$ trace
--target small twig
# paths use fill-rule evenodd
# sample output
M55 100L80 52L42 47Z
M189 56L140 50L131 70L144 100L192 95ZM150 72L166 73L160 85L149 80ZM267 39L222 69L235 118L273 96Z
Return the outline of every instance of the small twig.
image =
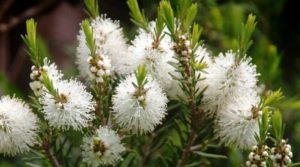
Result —
M146 141L143 148L144 154L142 157L141 164L141 165L139 166L144 167L146 163L148 158L149 158L150 150L150 144L152 143L154 136L153 134L149 134L149 137L147 141L146 139Z
M55 0L44 0L37 5L30 8L19 15L11 18L7 23L0 23L0 33L2 32L6 32L15 27L26 20L26 19L34 16L38 14L55 2Z
M180 159L179 159L177 167L183 167L186 161L190 154L191 150L191 148L197 136L195 131L194 129L190 129L189 135L188 138L188 142L184 150Z
M202 121L203 120L199 120L199 118L202 118L202 111L197 108L196 95L195 97L196 92L194 79L195 77L195 71L191 68L190 64L189 64L185 62L181 62L185 70L184 70L183 74L183 78L187 78L188 79L186 83L185 83L187 88L189 88L188 91L189 95L189 99L190 113L191 119L188 137L188 141L186 146L182 154L180 159L178 160L177 167L183 167L187 160L191 152L191 148L197 137L197 129L201 126L199 126ZM189 79L192 78L191 80Z
M47 138L43 141L42 146L43 150L44 150L46 155L53 167L60 167L60 165L57 159L53 153L51 152L50 148L49 144L50 145L49 141L50 142L51 135L49 134L52 132L49 132Z

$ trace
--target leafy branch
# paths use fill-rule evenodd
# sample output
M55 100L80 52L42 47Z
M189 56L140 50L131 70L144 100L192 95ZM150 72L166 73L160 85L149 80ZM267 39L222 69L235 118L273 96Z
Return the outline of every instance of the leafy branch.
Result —
M92 27L91 29L89 21L90 20L86 19L82 22L82 25L81 25L84 32L85 36L86 43L90 51L90 53L92 57L96 56L96 45L94 37Z
M99 5L98 0L86 0L84 1L86 9L86 13L92 18L95 18L99 16Z
M44 52L40 49L43 47L43 42L42 44L41 39L38 38L37 31L37 23L32 19L30 19L26 21L26 31L27 31L26 35L21 35L21 36L27 47L27 52L30 57L31 61L35 64L42 67L43 61L46 57L46 55L40 53Z
M131 21L139 27L143 28L144 30L148 32L149 30L148 26L148 22L145 16L144 11L141 11L138 4L137 0L128 0L127 3L130 10Z
M238 42L238 46L237 48L239 55L238 55L240 60L243 56L245 56L248 50L253 43L253 40L252 42L251 37L255 29L256 25L257 24L255 20L257 18L253 15L251 13L248 17L247 21L246 23L242 25L240 34Z

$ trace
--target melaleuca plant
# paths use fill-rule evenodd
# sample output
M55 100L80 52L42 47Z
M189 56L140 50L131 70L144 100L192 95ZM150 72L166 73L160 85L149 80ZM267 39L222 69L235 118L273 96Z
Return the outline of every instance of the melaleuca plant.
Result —
M32 62L30 87L33 91L28 104L14 97L2 96L0 102L0 153L4 156L14 156L20 154L27 158L23 160L27 165L78 166L139 166L143 167L170 166L208 166L214 164L215 159L227 159L226 149L238 148L245 153L244 161L239 162L240 166L259 167L274 167L295 166L292 161L292 147L284 136L284 123L279 109L275 105L282 97L282 91L261 90L258 85L259 72L247 51L253 43L251 37L256 25L255 16L250 14L246 22L242 27L236 41L236 47L214 56L201 38L202 28L195 21L199 5L188 0L179 0L176 7L166 0L161 1L157 9L157 17L150 21L140 8L136 0L127 0L132 21L138 28L136 35L131 42L126 38L118 21L113 20L104 14L100 14L98 0L85 0L86 11L90 17L82 21L77 38L76 61L79 72L78 79L66 79L52 60L43 53L43 43L37 32L37 24L32 18L26 22L27 33L22 37L27 47L27 51Z

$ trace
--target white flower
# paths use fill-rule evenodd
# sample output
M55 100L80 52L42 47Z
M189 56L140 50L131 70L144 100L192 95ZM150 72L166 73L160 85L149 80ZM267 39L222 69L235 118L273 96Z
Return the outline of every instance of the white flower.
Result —
M35 145L37 134L37 117L32 113L30 107L20 100L15 98L11 98L7 96L3 96L0 101L0 153L9 156L13 156L19 153L23 153L29 151L31 146Z
M156 125L160 124L166 113L167 103L168 100L160 87L157 82L148 76L147 78L148 82L144 86L144 90L137 90L133 83L137 85L136 77L132 74L122 81L116 89L116 93L113 97L113 110L117 123L121 126L133 131L135 133L145 133L153 130Z
M46 57L44 60L44 65L41 67L32 66L31 70L32 70L30 77L32 81L32 82L29 83L30 87L33 91L36 96L41 96L43 92L42 76L42 72L45 72L49 78L53 83L55 83L61 80L63 76L63 74L57 68L57 67L55 63L50 63L50 62Z
M147 68L148 73L154 78L158 81L162 88L166 91L169 89L173 80L169 73L175 73L176 68L171 65L170 66L170 62L177 62L175 58L174 59L175 53L173 49L172 50L173 44L170 35L164 35L164 37L160 39L159 43L155 42L154 36L155 32L155 22L151 21L149 25L150 32L147 32L142 29L139 29L138 34L132 42L132 45L128 48L130 56L134 58L131 62L131 71L133 71L140 65L145 64ZM167 28L163 29L163 33L167 33Z
M269 149L267 145L259 145L259 147L255 145L256 146L253 146L251 151L248 156L248 161L246 161L246 166L249 167L257 166L260 167L266 167L266 163L269 157L268 151Z
M207 68L204 82L206 82L208 86L204 94L203 100L205 104L204 106L207 111L209 111L210 116L214 114L218 108L221 108L231 102L232 100L237 99L242 96L257 97L257 76L259 75L256 71L256 66L252 64L250 58L244 58L238 63L234 52L230 51L224 54L226 55L221 54L215 58L212 64ZM257 98L249 98L254 101L248 102L251 104L256 104L259 99Z
M55 83L55 82L59 82L63 77L63 75L60 70L57 69L57 65L54 63L50 63L50 62L46 57L44 60L43 70L46 71L48 76L51 81Z
M271 150L271 158L273 166L276 167L287 166L292 163L292 159L293 155L290 144L288 144L286 140L282 139L281 142L278 143L276 147L272 147Z
M105 77L107 77L111 75L112 68L111 67L111 63L110 59L106 58L108 57L102 54L99 54L94 57L92 57L90 56L88 60L90 65L90 74L91 74L90 78L94 79L97 83L103 83L105 79Z
M245 96L240 98L233 101L229 104L220 109L222 110L217 113L215 122L216 124L215 130L216 136L220 139L221 143L225 143L227 145L233 144L238 147L243 149L247 149L252 147L252 146L257 144L255 137L255 135L259 135L258 119L261 115L261 111L259 111L257 107L258 103L254 104L249 103L249 101L255 101L250 99L255 97L250 97L245 95Z
M92 98L92 95L88 92L86 90L85 86L81 83L77 81L73 80L67 81L63 80L54 84L55 91L56 89L58 95L54 96L47 91L44 91L42 97L41 95L40 101L43 106L43 110L42 110L45 115L45 119L49 122L50 126L56 128L60 129L65 130L72 128L79 131L82 127L86 127L89 121L93 120L94 117L93 112L95 103Z
M101 165L112 165L122 158L121 157L120 153L121 154L125 149L121 143L120 140L119 136L114 132L116 131L111 130L106 127L100 127L100 128L96 130L96 134L92 136L83 138L83 144L81 147L83 151L82 150L83 161L87 163L88 165L93 167L97 167Z
M118 21L113 21L105 16L106 15L102 15L91 21L91 26L93 33L96 45L96 52L99 54L103 54L107 56L111 61L113 68L117 73L124 74L128 73L127 65L128 59L127 60L128 55L127 53L128 47L121 28ZM85 34L81 28L78 37L79 44L77 48L77 60L76 62L78 66L81 76L87 79L91 76L90 71L90 65L88 61L87 61L90 55L90 51L86 44Z

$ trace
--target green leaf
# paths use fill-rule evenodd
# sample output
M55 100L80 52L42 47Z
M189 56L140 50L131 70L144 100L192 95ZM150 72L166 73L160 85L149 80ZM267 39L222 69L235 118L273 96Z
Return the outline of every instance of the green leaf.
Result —
M264 106L269 106L277 102L283 98L283 94L281 90L282 89L278 89L278 90L274 92L272 91L266 98L263 103Z
M146 80L147 70L145 65L140 65L136 71L135 70L135 74L137 81L138 86L137 84L137 86L141 87L147 82Z
M198 62L194 64L193 65L195 70L197 71L201 71L209 66L207 64L206 62Z
M251 14L248 17L246 24L242 25L239 39L238 46L237 51L238 49L239 56L238 54L239 58L240 59L245 56L246 53L250 46L252 45L253 41L250 39L255 29L256 25L255 16Z
M47 73L43 72L41 73L42 77L42 82L45 87L48 91L49 93L55 97L58 97L58 93L56 89L54 88L53 83L50 79Z
M138 26L142 28L146 31L150 31L148 29L148 22L145 16L143 11L140 10L137 0L128 0L127 3L130 10L131 21L137 25Z
M160 13L158 9L158 15L156 21L156 25L155 34L156 38L159 38L161 36L164 26L164 21L163 16L161 12Z
M85 34L86 43L88 47L90 50L91 56L95 56L96 54L96 45L95 40L93 35L93 31L91 27L90 28L90 24L88 20L89 19L85 19L82 23L82 25L81 25L83 30Z
M186 11L186 15L183 21L182 28L182 29L184 32L188 32L188 31L190 28L196 16L198 11L198 7L197 4L192 4Z
M186 165L183 166L185 167L199 167L200 166L202 162L193 162L193 163Z
M43 61L46 57L47 56L43 54L45 51L45 44L40 42L44 42L39 38L38 39L37 30L37 23L32 19L30 19L26 21L26 35L22 36L24 35L21 36L23 40L27 47L27 52L29 55L31 60L34 64L38 66L42 66L43 62Z
M173 7L174 7L176 15L176 19L177 18L181 19L186 16L186 13L188 9L191 5L192 4L192 0L172 0L171 2Z
M259 140L258 142L264 143L266 139L269 127L269 110L268 108L264 108L262 111L262 116L259 120L258 118L259 128L260 137L259 135L260 142Z
M207 153L200 151L195 151L194 153L204 157L218 159L227 159L227 156L223 155L215 154Z
M85 3L86 11L89 16L93 18L97 18L95 17L99 16L99 5L98 0L85 0L84 3Z
M162 16L173 38L175 39L177 35L176 34L175 29L174 12L171 6L170 2L164 0L160 2L160 5L159 10L162 14Z
M274 135L277 141L280 141L282 139L284 131L284 127L283 125L281 112L278 110L274 111L274 112L272 116L272 123Z
M294 163L287 166L289 167L293 167L300 166L300 162L296 162L298 163Z
M195 23L193 26L192 32L191 47L194 48L199 42L202 31L202 27L201 29L198 24Z

